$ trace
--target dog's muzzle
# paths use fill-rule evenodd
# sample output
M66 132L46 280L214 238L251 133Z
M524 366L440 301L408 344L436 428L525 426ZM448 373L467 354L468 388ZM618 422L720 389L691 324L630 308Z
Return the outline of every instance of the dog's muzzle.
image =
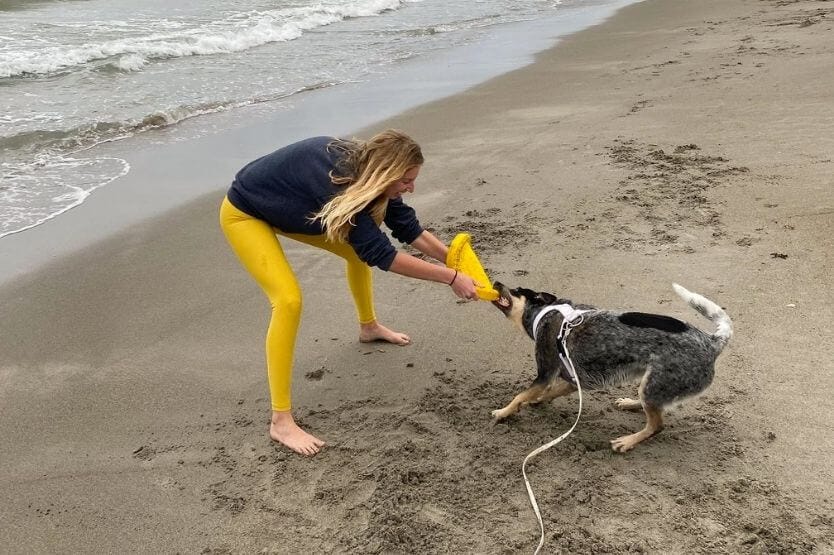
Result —
M507 288L499 282L494 282L493 287L499 294L499 298L491 303L506 314L512 307L512 298Z

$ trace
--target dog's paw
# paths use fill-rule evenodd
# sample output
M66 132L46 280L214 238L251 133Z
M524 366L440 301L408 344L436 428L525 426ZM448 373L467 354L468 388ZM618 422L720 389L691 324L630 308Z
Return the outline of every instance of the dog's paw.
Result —
M632 449L644 439L643 435L639 432L637 433L623 436L610 440L612 450L619 453L624 453L629 451Z
M627 436L611 440L610 439L611 446L613 451L620 453L624 453L632 449L634 445L627 442L623 441Z
M497 409L490 412L493 419L493 423L496 423L506 418L510 414L506 412L505 413L505 409Z
M638 400L633 399L629 398L617 398L614 403L617 408L621 410L637 411L642 409L642 403Z

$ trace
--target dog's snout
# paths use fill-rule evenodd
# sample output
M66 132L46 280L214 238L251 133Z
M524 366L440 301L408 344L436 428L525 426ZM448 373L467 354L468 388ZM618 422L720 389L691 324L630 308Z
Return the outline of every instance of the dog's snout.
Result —
M498 292L499 298L491 303L497 307L507 316L509 310L512 305L508 291L510 291L500 282L496 280L493 284L493 288Z

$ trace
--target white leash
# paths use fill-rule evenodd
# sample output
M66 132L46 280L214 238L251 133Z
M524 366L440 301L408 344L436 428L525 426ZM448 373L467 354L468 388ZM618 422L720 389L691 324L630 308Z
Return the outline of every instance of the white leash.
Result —
M584 320L584 311L577 311L568 305L557 305L546 309L540 312L534 322L533 329L533 337L535 341L538 326L544 314L553 310L559 310L564 315L559 335L565 355L559 354L560 360L574 380L579 394L579 407L576 419L568 431L557 438L537 448L526 456L522 465L522 472L529 498L539 524L541 533L540 540L534 554L537 555L543 546L545 538L542 516L526 472L526 465L531 459L562 441L571 434L579 422L582 410L582 392L581 385L568 351L566 341L571 329L581 324ZM560 307L569 307L570 313Z

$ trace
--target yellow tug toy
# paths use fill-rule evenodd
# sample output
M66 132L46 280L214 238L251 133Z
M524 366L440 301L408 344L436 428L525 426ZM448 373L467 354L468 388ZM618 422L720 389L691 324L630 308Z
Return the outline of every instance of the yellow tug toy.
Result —
M481 300L492 301L497 300L499 296L497 291L491 287L491 281L474 251L471 246L471 236L467 233L459 233L452 241L449 248L446 260L446 266L461 272L471 277L482 286L476 288L476 293Z

